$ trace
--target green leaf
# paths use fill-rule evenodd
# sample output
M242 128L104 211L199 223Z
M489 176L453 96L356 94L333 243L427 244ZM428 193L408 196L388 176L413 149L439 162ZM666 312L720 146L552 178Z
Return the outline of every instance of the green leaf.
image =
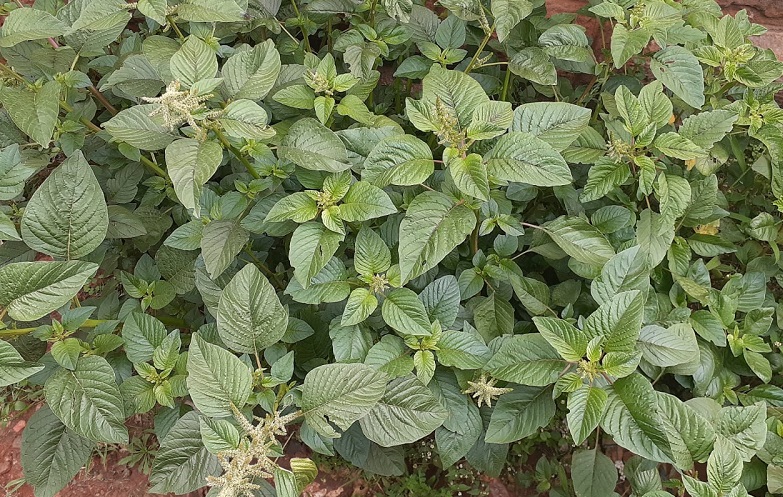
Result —
M265 219L268 222L283 222L289 220L299 223L303 223L314 219L317 215L319 210L316 202L306 192L294 192L280 199L269 211Z
M511 392L501 395L496 405L492 411L492 415L486 431L485 439L486 443L509 443L529 437L538 432L539 428L547 426L555 415L555 403L552 397L552 389L518 386Z
M167 4L167 0L139 0L137 7L142 14L156 21L158 24L165 25L166 23Z
M368 290L364 288L356 288L351 293L346 304L341 320L341 326L348 326L356 325L364 321L374 312L378 305L378 299Z
M336 251L345 236L328 229L318 222L308 222L298 227L293 234L289 250L289 257L291 264L295 270L294 276L304 289L308 288L312 279L325 267Z
M15 384L31 376L44 368L44 365L38 365L32 362L25 361L12 345L6 341L0 340L0 387L4 387Z
M669 367L681 364L693 363L698 364L699 349L694 332L690 325L679 323L666 328L655 325L649 325L642 328L639 338L638 345L643 354L644 359L654 365L661 367Z
M386 272L391 267L391 254L389 248L378 233L366 227L362 227L357 235L355 243L354 266L358 273L362 275L373 275Z
M480 301L473 309L473 315L476 328L486 343L499 336L513 333L514 319L514 310L511 304L506 300L499 297L497 293L493 292L490 296Z
M460 306L460 293L458 281L454 276L445 276L434 281L425 287L419 295L419 298L424 305L430 320L431 321L439 321L442 327L450 327L455 322L459 312Z
M184 494L194 491L203 486L207 476L216 476L221 473L222 469L216 456L211 454L204 445L200 431L199 414L195 411L190 411L177 420L160 442L160 446L155 457L150 476L150 492Z
M578 261L587 264L601 267L615 255L614 249L605 236L596 228L580 217L570 217L562 216L547 224L545 228L547 233L564 252Z
M484 369L492 374L495 378L524 385L535 386L544 386L554 383L567 364L539 333L514 335L502 341L500 347L490 361L485 365Z
M0 267L0 305L7 309L9 317L21 321L33 321L42 317L59 308L72 299L99 268L97 264L78 261L56 262L41 262L17 262Z
M33 164L28 164L20 153L19 145L15 143L0 150L0 200L10 200L20 195L24 191L25 181L37 171L37 167Z
M670 427L667 432L672 448L672 453L678 466L682 468L691 468L694 462L703 462L708 456L712 450L716 435L712 423L700 413L676 397L662 392L657 392L658 403L662 416Z
M46 11L33 8L18 8L13 10L5 17L3 25L0 31L0 47L10 47L24 41L44 39L47 38L56 38L64 34L67 29L67 25Z
M493 138L506 132L511 125L514 118L511 104L507 102L497 101L489 101L481 104L477 106L472 115L470 124L466 131L467 138L473 140L485 140Z
M536 47L526 47L513 55L508 65L510 71L514 74L538 84L548 86L557 84L557 71L548 54L540 48Z
M670 132L658 136L655 140L654 146L664 154L669 157L685 160L689 160L707 156L706 151L688 139L676 133Z
M293 124L284 138L278 150L280 157L290 161L303 168L316 171L339 172L350 168L352 164L348 162L346 147L334 132L320 124L317 120L310 118L302 118Z
M222 451L231 450L236 449L239 445L241 438L240 432L232 422L222 419L213 419L205 417L200 417L199 420L201 437L205 446L210 453L217 454Z
M532 319L536 327L549 344L556 349L561 356L565 359L572 362L577 362L581 360L586 352L589 339L583 331L579 330L567 321L558 318L537 316Z
M644 313L645 296L642 292L635 290L615 294L609 301L603 304L585 320L583 330L589 340L603 335L602 349L605 352L632 352L638 340Z
M235 100L225 107L219 121L227 134L238 139L257 140L266 140L271 138L275 135L275 131L267 125L269 117L263 107L247 99Z
M231 407L232 403L238 409L242 408L250 395L252 388L252 378L250 368L230 352L218 346L205 341L200 335L195 334L190 346L187 363L188 376L187 385L189 393L195 405L204 415L217 418L231 417L232 413Z
M379 187L384 187L390 184L405 186L417 185L425 181L432 174L434 167L432 152L425 142L411 135L391 136L380 141L375 145L365 161L362 173L362 180L371 182Z
M698 60L688 49L679 46L673 45L658 51L650 62L650 69L659 81L687 104L697 109L701 109L704 104L704 81L703 72Z
M59 368L46 382L44 390L47 404L67 427L83 437L96 441L110 443L128 443L128 431L124 424L125 416L122 397L119 388L115 382L114 370L104 358L97 356L81 356L74 371Z
M568 412L566 417L569 429L576 445L583 443L586 438L592 434L602 419L606 405L608 396L605 390L601 388L587 385L582 385L580 388L568 394Z
M734 124L738 118L737 114L728 110L714 110L693 114L684 119L678 131L681 136L689 140L698 146L708 150L711 147L733 129Z
M467 455L470 450L479 439L483 433L482 419L478 409L467 409L467 417L464 424L459 427L459 431L454 431L441 427L437 428L435 432L435 441L442 464L446 468L451 466Z
M348 191L343 198L339 208L340 218L347 222L357 222L364 221L393 214L397 212L397 208L386 193L378 187L366 181L359 181L350 186Z
M125 343L125 349L128 359L133 363L149 362L152 359L155 348L161 344L168 334L166 329L162 322L152 316L138 312L133 312L128 315L122 329L122 337Z
M302 388L301 406L307 423L321 435L332 438L340 437L335 428L345 431L356 421L367 415L370 411L383 396L386 388L387 375L363 364L326 364L318 367L310 371L305 378Z
M75 433L63 424L48 406L44 406L30 417L22 434L21 455L20 460L26 482L34 487L36 497L53 497L70 482L89 460L95 443Z
M614 29L611 38L611 45L610 47L615 69L622 68L630 58L638 54L648 45L651 36L648 30L640 26L629 31L623 24L617 24Z
M288 312L281 304L271 284L253 264L248 264L233 277L221 294L216 317L219 337L233 351L257 354L280 340L286 331L288 323Z
M655 189L660 201L660 212L665 223L672 223L685 213L691 201L691 188L689 182L684 178L678 176L663 174L659 174Z
M743 461L749 461L764 445L766 434L765 422L766 418L766 404L762 402L752 406L742 407L731 406L722 408L719 414L716 427L717 434L729 440L739 452Z
M438 363L444 366L453 367L458 369L469 370L480 369L492 358L492 351L472 332L450 330L443 333L438 343L438 348L437 353Z
M387 386L384 394L367 415L360 419L360 424L365 435L371 440L384 447L400 445L414 442L428 435L441 425L447 416L447 412L429 390L416 378L412 376L393 379Z
M263 43L257 44L250 50L238 52L227 59L221 71L224 81L224 85L229 96L233 99L247 99L253 101L258 101L264 98L273 87L281 68L280 56L274 45L273 40L267 39Z
M616 380L610 390L605 414L600 424L606 432L612 435L617 444L643 457L659 462L672 462L670 444L666 435L667 431L666 426L662 421L655 391L648 380L643 377L638 373Z
M218 64L216 55L212 48L203 41L192 34L181 47L170 59L170 67L173 77L181 83L187 88L202 80L215 77L218 69Z
M382 315L386 323L403 335L426 336L431 335L430 322L423 304L416 294L411 290L406 288L400 288L393 291L387 295L383 303L382 310Z
M81 346L78 339L74 338L67 338L64 340L56 342L52 345L51 352L52 356L59 365L67 369L72 370L76 368L77 361L81 352Z
M380 341L371 347L366 356L364 363L369 366L393 377L403 376L414 370L413 358L408 354L409 350L402 339L394 335L390 334L382 337Z
M250 234L235 220L217 220L209 222L204 228L201 243L202 255L209 275L213 278L219 277L234 260L248 240Z
M494 147L485 157L488 173L493 176L505 181L526 183L536 186L557 186L570 184L572 180L571 172L567 164L560 154L548 143L530 133L518 131L506 134L499 138Z
M602 497L612 495L617 484L618 477L614 462L608 457L597 450L583 450L575 452L572 458L572 467L571 474L575 492L578 497Z
M480 200L488 201L489 197L489 184L487 176L487 169L480 155L476 154L470 154L463 158L457 149L449 147L444 152L444 162L454 183L461 192L474 197Z
M561 152L571 145L588 126L591 113L589 109L569 103L559 102L534 102L520 105L514 111L514 117L511 131L520 131L532 134L549 144L557 151Z
M427 191L417 196L409 205L405 217L400 225L399 252L401 279L405 282L420 275L434 267L472 232L476 222L475 216L471 209L462 203L457 203L442 193L434 191Z
M582 202L591 202L602 198L619 186L626 182L630 176L630 170L628 164L610 159L600 159L589 169L587 182L578 199Z
M0 86L0 102L18 128L28 135L32 140L45 147L50 143L58 119L59 109L60 85L57 81L49 81L40 88L34 91L10 86Z
M603 266L600 276L591 282L591 296L600 304L607 302L616 294L624 291L635 290L646 292L649 285L648 269L645 258L639 256L641 250L639 246L634 246L615 255Z
M159 150L166 147L178 137L164 125L163 115L158 114L149 116L160 107L156 104L143 104L133 106L123 110L102 125L111 136L116 139L142 150Z
M512 29L523 19L532 13L533 5L527 0L493 0L491 3L491 12L496 21L496 29L498 36L498 41L504 42L511 32Z
M724 495L731 491L740 481L743 474L743 462L737 449L728 441L722 438L718 438L715 442L715 447L707 462L707 476L709 485L720 495Z
M171 178L177 197L185 208L193 212L196 218L200 217L200 200L204 184L211 179L219 167L223 157L222 147L217 142L208 140L203 142L194 139L187 138L174 141L166 147L165 155L167 170Z
M670 223L666 223L662 216L646 208L640 215L637 225L636 240L642 252L646 257L650 267L655 267L665 258L668 251L674 238L674 226Z

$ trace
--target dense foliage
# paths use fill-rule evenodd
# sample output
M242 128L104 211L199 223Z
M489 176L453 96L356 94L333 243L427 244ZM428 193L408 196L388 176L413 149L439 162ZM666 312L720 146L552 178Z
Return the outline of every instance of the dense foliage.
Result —
M296 496L318 473L310 458L278 459L292 434L321 454L336 454L373 474L405 474L405 446L429 436L442 468L466 461L488 475L500 474L511 445L563 421L571 438L570 477L576 497L609 497L619 479L615 463L601 451L608 439L635 455L623 472L633 496L666 497L659 464L678 470L685 490L694 497L741 497L754 490L783 492L783 391L780 387L783 274L778 245L783 204L783 114L774 99L783 64L749 40L765 31L743 12L725 17L714 0L593 0L583 14L598 20L600 37L592 44L572 14L547 16L542 0L440 0L436 7L403 0L166 0L37 0L33 6L7 5L0 40L2 83L0 90L0 385L42 386L45 400L24 429L21 464L37 496L54 496L85 464L97 444L128 444L127 417L151 412L160 447L151 466L151 492L185 493L209 484L215 496L271 495Z

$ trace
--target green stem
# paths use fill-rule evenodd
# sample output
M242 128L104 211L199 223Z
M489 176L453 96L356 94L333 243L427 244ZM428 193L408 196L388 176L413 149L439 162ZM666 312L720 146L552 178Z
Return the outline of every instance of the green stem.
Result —
M496 23L494 21L489 30L480 44L477 50L470 61L464 72L466 74L470 73L477 61L481 53L484 49L491 38L491 37L494 32Z
M300 27L301 32L302 32L304 47L307 52L312 52L310 45L307 31L302 27ZM301 24L302 17L299 10L295 0L291 0L291 3L297 18Z
M501 93L500 100L503 101L508 101L507 99L508 95L508 91L510 86L511 77L512 73L510 69L507 69Z
M171 15L167 16L166 17L166 21L167 20L169 24L175 32L180 40L185 40L184 36L174 21Z
M375 13L377 5L377 0L372 0L370 11L370 25L374 30L375 28Z
M25 335L35 331L39 327L30 327L28 328L16 328L12 329L0 330L0 338L12 337ZM80 328L94 328L99 325L108 321L106 320L88 319L85 323L80 326Z
M474 229L471 235L471 251L474 256L478 251L478 246L480 223L480 214L478 210L475 211L476 220L476 224Z
M272 279L275 285L278 289L282 290L286 287L275 272L274 272L262 261L246 246L245 246L243 250L250 258L253 262L262 272L266 274L268 278Z
M260 175L258 173L246 158L242 154L237 148L232 145L222 133L219 129L213 128L214 133L215 132L216 136L226 149L230 151L243 165L251 176L255 179L260 179Z

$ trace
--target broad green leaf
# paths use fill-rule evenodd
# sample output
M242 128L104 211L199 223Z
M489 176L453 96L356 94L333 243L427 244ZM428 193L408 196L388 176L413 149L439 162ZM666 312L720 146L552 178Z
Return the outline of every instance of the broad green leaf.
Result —
M17 262L0 267L0 306L6 308L10 317L20 321L32 321L43 317L70 301L82 288L98 269L98 264L78 261L56 262L42 262Z
M466 131L467 138L473 140L485 140L493 138L506 132L511 125L514 117L511 104L507 102L497 101L490 101L478 105L474 111L469 125Z
M339 207L340 218L347 222L358 222L390 215L397 212L397 208L386 193L378 187L366 181L360 181L351 185L344 197Z
M255 103L250 100L244 99L235 100L225 107L219 121L227 134L238 139L255 140L266 140L271 138L275 135L275 131L267 125L269 117L264 108Z
M547 233L560 248L570 256L582 263L601 267L615 255L614 249L605 236L596 228L580 217L569 217L563 216L548 223L545 228Z
M557 186L570 184L572 180L570 169L564 159L553 147L543 140L530 133L519 131L509 133L499 138L494 147L485 157L488 173L492 176L505 181L526 183L536 186Z
M249 234L236 220L217 220L209 222L204 228L201 243L201 251L207 271L212 278L220 276L233 261L242 248L248 242Z
M399 288L388 294L383 302L382 313L385 322L400 333L404 335L425 336L429 336L431 332L429 319L423 304L412 290L405 288Z
M321 435L332 438L340 437L335 428L345 431L356 421L368 414L384 394L387 382L386 374L361 364L326 364L318 367L310 371L305 378L302 388L301 406L307 423Z
M646 257L650 267L655 267L664 259L674 238L674 227L672 223L667 223L662 216L648 209L646 209L640 213L640 217L637 224L636 239L641 251Z
M289 257L291 264L295 270L294 275L297 280L305 290L311 284L311 279L320 272L333 256L345 236L328 229L318 222L308 222L298 227L293 234L289 250Z
M317 215L319 210L316 202L306 192L294 192L280 199L269 211L264 221L273 222L283 222L289 220L299 223L303 223L314 219Z
M380 341L371 347L366 356L364 364L394 377L404 376L414 370L413 358L408 354L409 350L402 339L392 334L382 336Z
M435 430L435 441L441 461L446 468L451 466L467 455L472 446L477 442L483 433L482 421L478 408L468 409L466 421L459 427L460 431L456 431L450 430L442 426Z
M216 454L222 451L236 449L239 445L241 436L239 431L236 426L229 421L224 419L213 419L206 417L199 417L200 432L204 445L210 453Z
M766 434L765 422L766 416L766 407L764 402L745 407L724 407L719 414L716 426L716 431L718 435L729 440L739 452L743 461L749 461L764 445Z
M591 282L591 294L598 304L602 304L612 299L615 294L625 291L636 290L646 292L649 285L649 279L647 266L645 258L639 256L641 250L639 246L635 246L618 253L603 266L600 276Z
M139 11L146 16L154 20L160 24L165 26L166 22L165 18L168 6L167 0L139 0L137 7Z
M60 84L55 81L49 81L40 88L34 91L10 86L0 86L0 102L18 128L28 135L32 140L45 147L50 143L58 119L60 92Z
M724 136L733 129L733 125L738 120L738 115L731 111L727 110L714 110L712 111L701 112L688 116L682 123L678 131L681 136L688 139L696 145L705 149L709 149L717 142L723 139Z
M386 272L391 267L391 254L389 248L381 237L373 230L366 227L362 227L357 235L355 244L354 265L358 273L362 275L373 275Z
M715 442L714 449L707 462L707 476L709 485L720 495L726 495L739 483L743 473L743 462L737 449L728 441L722 438L718 438Z
M46 382L44 390L47 404L67 427L83 437L96 441L110 443L128 443L128 431L124 424L125 416L122 397L119 388L115 382L114 370L103 357L93 356L81 356L74 370L58 369Z
M280 56L274 45L273 40L268 39L261 43L256 45L250 50L238 52L227 59L221 71L227 93L233 100L244 99L255 101L263 99L273 87L281 68Z
M666 434L668 430L663 422L657 399L656 394L649 381L637 372L629 376L616 380L610 390L605 415L601 421L601 425L605 431L613 436L617 444L643 457L659 462L672 462L671 448Z
M45 367L32 362L25 361L22 357L12 345L6 341L0 340L0 387L5 387L19 382L42 370Z
M463 158L457 149L449 147L444 152L444 162L454 183L461 192L484 201L488 201L489 197L489 182L487 176L487 169L480 155L476 154L470 154Z
M655 140L654 146L664 154L669 157L685 160L690 160L707 156L706 151L688 139L676 133L670 132L658 136Z
M496 23L496 29L498 36L498 41L504 42L511 32L512 29L523 19L532 13L533 5L527 0L493 0L491 3L491 11Z
M585 385L581 385L583 386L568 395L568 412L566 417L569 429L576 445L580 445L589 436L592 434L602 419L608 398L606 391L599 387Z
M643 354L644 359L654 365L661 367L668 367L691 363L698 364L699 349L694 332L690 325L679 323L666 328L656 325L649 325L642 328L639 338L638 345Z
M180 49L171 57L170 62L171 72L175 79L184 85L185 88L190 88L196 83L202 80L215 77L218 69L217 57L212 48L205 42L193 35L190 35Z
M571 466L571 476L577 497L602 497L612 495L618 480L617 469L613 461L608 457L597 450L581 450L574 453Z
M496 337L513 333L514 321L514 310L512 305L506 300L499 297L497 293L493 292L490 296L481 300L473 309L473 316L475 325L478 332L485 342L489 342Z
M356 325L364 321L374 312L378 305L378 300L375 295L365 288L356 288L351 293L347 301L341 320L341 326L348 326Z
M211 179L219 167L223 157L222 147L217 142L209 140L202 142L194 139L187 138L174 141L166 147L165 155L167 170L171 178L177 197L186 209L194 213L195 217L200 217L200 200L204 184Z
M438 343L437 358L440 365L466 370L480 369L492 358L492 351L484 344L480 338L473 333L465 331L456 331L450 330L443 333Z
M250 368L230 352L223 348L205 341L200 335L195 334L190 346L187 363L187 385L189 393L195 405L203 415L218 418L231 417L233 404L238 410L243 407L252 389L252 378Z
M242 21L245 13L242 7L234 0L188 0L178 6L177 15L181 19L193 22L238 22Z
M176 421L168 432L162 439L154 461L150 475L150 492L161 493L172 492L178 494L185 494L202 487L207 476L216 476L221 473L221 467L216 456L211 454L204 445L200 431L199 414L195 411L190 411Z
M66 32L67 26L63 22L44 10L40 10L33 8L18 8L13 10L5 17L2 28L0 31L0 47L10 47L24 41L58 37Z
M561 356L565 359L572 362L576 362L581 361L586 352L589 339L586 333L578 329L568 322L558 318L537 316L533 318L536 327L549 344L556 349Z
M37 167L33 164L29 164L25 161L18 144L12 144L0 150L0 200L10 200L20 195L24 191L25 181L37 171Z
M405 444L414 442L428 435L441 425L446 417L447 412L429 390L419 380L412 376L393 379L386 387L385 393L365 417L360 419L360 424L365 435L371 440L385 447Z
M555 415L555 403L552 397L552 389L521 386L516 386L512 392L501 395L496 405L492 411L492 415L486 431L485 441L489 443L509 443L529 437L538 432L539 428L547 426Z
M132 312L126 318L122 330L122 337L125 343L124 346L128 359L133 363L147 362L151 360L155 350L165 339L168 333L163 323L151 315L138 312Z
M432 174L434 167L432 152L425 142L411 135L403 135L385 138L375 145L365 161L362 173L362 179L370 182L379 187L384 187L390 184L405 186L417 185L425 181Z
M503 341L501 346L489 362L483 368L495 378L524 385L537 386L545 386L555 382L567 363L559 355L555 349L551 347L541 335L533 333L534 334L514 335Z
M460 289L456 278L452 276L445 276L434 281L425 287L419 295L419 298L423 303L430 321L439 321L442 327L449 327L453 325L458 315L460 307Z
M603 336L602 349L606 352L632 352L638 339L644 314L645 295L641 292L634 290L615 294L611 299L603 304L585 320L583 331L590 341L596 337Z
M442 193L434 191L427 191L417 196L409 205L405 217L400 225L399 254L401 278L404 282L416 277L434 267L472 232L476 222L475 216L469 207L461 203L457 203Z
M557 71L548 54L540 48L536 47L525 47L514 55L509 62L508 66L510 71L514 74L538 84L543 85L553 85L557 84Z
M650 62L650 68L652 72L659 81L687 104L697 109L701 109L705 102L704 93L704 81L703 72L698 60L688 49L673 44L657 52Z
M600 159L589 169L587 182L579 198L583 202L589 202L603 198L605 196L613 190L627 181L631 174L628 164L621 162L608 159Z
M651 35L649 31L643 27L639 27L629 30L622 24L617 24L614 29L611 38L611 52L614 63L614 67L617 69L621 68L630 58L638 54L648 45Z
M288 160L303 168L318 171L337 172L349 169L351 165L348 161L345 145L334 132L320 124L317 120L310 118L304 118L298 120L289 130L278 149L280 157Z
M588 126L589 120L591 114L589 109L569 103L557 102L534 102L520 105L514 111L514 117L511 131L520 131L532 134L549 144L557 151L561 152L574 142Z
M28 421L22 435L20 463L24 472L25 481L35 489L35 495L39 497L53 497L64 488L90 459L95 443L77 434L66 427L48 406L44 405L41 409L35 412Z
M117 140L142 150L159 150L165 148L178 137L164 125L164 120L161 114L149 115L157 111L159 104L143 104L133 106L122 110L115 116L102 125L111 136Z
M680 467L690 468L694 462L703 462L708 456L712 450L716 435L714 428L710 421L700 413L676 397L662 392L657 392L659 408L669 427L667 434L670 440L673 454Z
M77 154L63 162L44 182L34 193L25 209L21 224L21 234L26 244L35 250L57 257L68 259L79 259L91 253L104 240L108 227L108 211L101 188L89 165L81 153Z
M221 293L216 317L218 330L221 340L233 351L258 354L268 347L278 342L286 332L288 321L288 312L281 304L271 284L253 264L248 264L235 275Z

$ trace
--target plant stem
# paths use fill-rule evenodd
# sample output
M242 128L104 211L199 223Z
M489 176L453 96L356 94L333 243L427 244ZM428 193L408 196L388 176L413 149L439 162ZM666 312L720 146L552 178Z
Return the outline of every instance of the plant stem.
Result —
M167 16L166 17L166 21L167 20L169 24L175 32L180 40L185 40L184 36L174 21L171 15Z
M374 30L375 28L375 13L377 5L377 0L372 0L370 11L370 25Z
M237 148L232 145L222 133L219 129L213 128L214 133L215 132L216 136L226 149L230 151L243 165L251 176L255 179L260 179L260 175L258 173L246 158L242 154Z
M466 74L470 73L477 61L481 53L484 49L489 41L491 37L494 32L496 23L494 21L489 30L480 44L477 50L470 61L464 72Z
M29 327L27 328L16 328L12 329L0 330L0 338L19 336L27 334L35 331L39 327ZM108 320L93 319L89 319L84 322L79 328L94 328L99 325L107 321Z
M304 27L300 27L301 32L302 32L304 47L307 52L312 52L310 45L307 31L305 31ZM301 22L302 17L299 10L295 0L291 0L291 3L297 18Z
M500 99L502 101L507 101L509 87L510 87L511 76L512 74L511 70L507 68L503 86L502 89Z
M476 220L476 224L473 231L471 235L471 251L474 256L478 251L478 244L480 224L480 214L478 210L475 211Z
M249 249L246 245L243 250L251 259L256 266L269 278L273 280L274 284L279 288L277 289L283 290L285 286L282 281L278 278L278 275L274 272Z

